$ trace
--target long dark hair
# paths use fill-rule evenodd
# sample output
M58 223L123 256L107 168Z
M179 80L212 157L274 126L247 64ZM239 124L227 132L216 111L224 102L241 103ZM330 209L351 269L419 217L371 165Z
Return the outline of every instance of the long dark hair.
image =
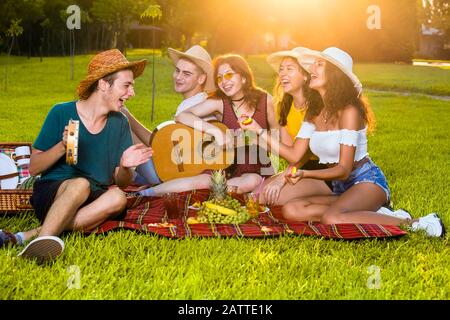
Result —
M244 95L244 100L246 104L256 109L259 101L266 92L262 89L256 86L253 74L250 67L247 62L242 56L234 54L229 54L225 55L222 55L215 58L212 63L214 68L214 79L216 87L219 88L217 81L218 67L223 64L228 64L234 72L238 73L246 82L242 84L242 88ZM231 100L231 98L225 95L221 90L217 90L215 95L219 98Z
M323 106L322 99L320 95L317 91L310 88L309 85L311 77L307 71L302 67L298 63L295 59L292 59L297 65L299 69L303 76L306 76L307 80L303 84L302 90L305 100L307 110L309 115L318 115ZM280 81L280 77L277 77L275 88L273 93L278 112L280 126L285 126L287 123L287 117L291 108L293 100L293 96L290 94L283 91Z
M325 110L325 114L329 120L335 121L337 120L339 111L344 109L347 105L352 105L358 108L361 116L367 125L369 133L370 132L374 131L376 123L373 111L368 101L365 97L359 95L358 91L351 79L341 70L332 63L326 62L325 67L325 72L326 82L325 87L326 91L323 100ZM308 115L308 119L315 117L311 115Z

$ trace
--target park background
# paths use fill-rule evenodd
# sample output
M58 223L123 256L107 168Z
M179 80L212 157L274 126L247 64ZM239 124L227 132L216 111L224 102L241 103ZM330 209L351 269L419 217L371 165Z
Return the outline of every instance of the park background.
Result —
M406 208L415 218L438 211L446 227L450 226L449 176L450 172L449 103L450 99L449 54L449 5L446 1L286 0L207 1L163 0L159 1L103 0L84 1L48 0L2 0L0 4L0 106L0 141L34 141L50 108L56 103L74 99L77 84L86 74L88 62L96 52L115 47L120 48L130 60L147 58L150 62L143 76L136 80L136 96L126 104L132 113L150 129L173 116L181 97L174 93L171 77L174 68L166 55L168 46L183 50L194 44L203 45L213 56L231 51L244 55L252 67L258 85L271 92L276 74L265 62L266 54L303 45L320 51L329 46L337 46L347 51L354 57L356 73L360 78L377 118L377 130L369 139L369 154L388 176L395 208ZM41 266L16 258L20 248L0 249L0 299L450 299L450 252L447 235L444 239L430 239L421 234L410 234L399 239L385 240L341 241L312 237L287 236L260 239L228 238L172 240L143 233L121 230L102 235L67 234L63 236L66 246L63 256L51 265ZM15 231L37 226L37 220L29 212L16 215L0 215L0 228ZM67 14L67 7L76 4L81 10L80 29L68 30L67 21L73 12ZM380 9L378 22L373 5ZM151 106L154 101L155 113L151 120Z

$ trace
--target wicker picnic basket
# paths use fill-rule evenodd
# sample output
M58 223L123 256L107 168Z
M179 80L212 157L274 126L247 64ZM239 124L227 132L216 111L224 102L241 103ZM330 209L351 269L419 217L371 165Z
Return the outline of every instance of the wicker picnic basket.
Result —
M31 206L30 199L32 194L32 190L28 189L13 189L1 190L0 188L0 213L17 213L28 210L32 210L34 208ZM7 152L13 150L18 147L23 146L29 146L31 149L31 143L25 142L7 142L1 143L0 141L0 152Z

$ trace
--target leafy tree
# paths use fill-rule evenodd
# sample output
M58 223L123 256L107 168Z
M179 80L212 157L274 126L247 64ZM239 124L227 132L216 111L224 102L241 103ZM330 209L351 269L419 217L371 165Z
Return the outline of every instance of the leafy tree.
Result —
M139 19L140 14L153 2L150 0L94 0L91 10L92 16L105 25L111 36L110 41L110 47L116 47L123 52L126 53L127 41L126 37L130 28L131 22Z
M419 16L420 22L429 27L435 28L443 32L444 35L447 42L450 42L450 3L446 0L417 0L418 4L419 12Z
M20 19L16 19L12 21L10 26L6 32L7 36L9 36L11 39L11 43L10 47L8 51L8 56L10 55L12 50L14 46L15 39L23 33L23 27L19 24L23 21Z

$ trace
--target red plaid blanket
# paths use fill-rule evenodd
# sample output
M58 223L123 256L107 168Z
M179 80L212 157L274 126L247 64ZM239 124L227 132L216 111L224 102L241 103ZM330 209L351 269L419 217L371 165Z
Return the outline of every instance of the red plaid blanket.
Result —
M395 226L372 224L341 224L329 225L313 222L296 223L284 220L281 216L281 206L271 207L269 212L260 214L258 218L253 219L244 224L237 225L227 224L187 224L187 217L196 216L196 211L188 207L193 203L206 200L209 192L205 190L181 193L177 203L182 211L181 218L167 220L162 198L156 197L143 197L129 196L127 213L123 221L107 221L96 229L94 233L104 233L118 228L133 229L152 233L171 238L197 237L258 237L277 236L285 234L290 234L340 239L378 238L397 237L407 233Z

